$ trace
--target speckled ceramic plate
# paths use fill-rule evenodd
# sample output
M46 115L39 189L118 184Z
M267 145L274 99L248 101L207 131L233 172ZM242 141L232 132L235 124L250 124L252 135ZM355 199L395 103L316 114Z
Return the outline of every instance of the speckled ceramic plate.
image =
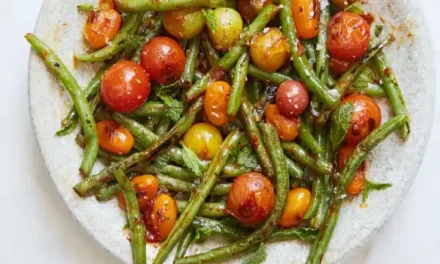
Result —
M387 21L387 25L393 25L398 39L386 51L401 85L410 112L412 133L408 141L403 144L395 134L371 153L369 161L368 178L375 181L392 183L393 187L385 191L373 193L368 200L368 204L361 206L360 198L346 204L343 210L323 263L340 263L346 256L367 242L385 223L397 208L407 192L417 174L429 137L433 115L435 79L432 50L423 20L423 15L416 0L370 0L367 7ZM130 246L122 229L125 223L124 217L116 202L98 203L93 196L82 200L71 188L81 180L78 170L83 152L75 143L74 134L60 138L54 136L55 131L59 128L60 122L71 104L69 96L62 90L60 85L46 69L41 60L32 52L29 67L29 88L31 109L36 136L49 172L58 190L73 214L94 239L123 262L131 263ZM78 0L45 0L34 32L57 52L61 58L72 71L81 85L85 86L92 76L97 65L80 64L76 69L73 64L73 54L82 52L83 45L81 35L86 15L76 11L76 5L85 1ZM288 261L290 263L304 263L308 253L308 246L294 242L284 242L269 245L267 262L276 263ZM199 252L221 242L212 239L203 245L191 248L191 252ZM149 263L153 258L157 249L149 244L147 251ZM384 119L389 118L391 111L389 106L382 102ZM101 168L96 166L95 171Z

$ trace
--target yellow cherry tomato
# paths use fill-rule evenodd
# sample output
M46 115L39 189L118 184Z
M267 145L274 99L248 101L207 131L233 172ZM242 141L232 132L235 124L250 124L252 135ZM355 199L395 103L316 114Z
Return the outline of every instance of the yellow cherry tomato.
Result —
M292 11L295 22L298 35L302 38L314 38L317 34L319 29L320 11L320 0L292 0Z
M222 135L218 129L214 126L208 123L199 123L192 126L185 134L183 138L184 144L198 155L201 159L208 160L212 159L215 155L219 149L223 141Z
M286 205L281 219L279 225L283 228L291 228L296 226L301 221L303 217L306 213L309 208L311 202L312 196L311 192L307 189L303 188L295 188L290 191L288 195L288 200Z
M250 52L252 59L253 63L259 68L263 70L270 71L275 71L279 69L284 63L289 56L289 48L287 40L280 30L277 28L271 28L256 35L252 41L250 47Z
M166 30L173 36L177 38L184 39L189 39L201 33L205 24L205 19L202 12L200 8L186 8L188 9L173 10L164 12L163 22Z
M177 205L175 201L172 197L167 194L159 194L155 199L150 213L145 217L148 217L147 221L147 228L148 230L154 238L153 241L162 241L167 238L173 227L176 221L178 212Z
M243 28L243 23L242 19L240 15L235 9L229 8L216 8L211 14L207 20L206 24L207 24L210 37L216 49L223 51L226 51L234 45L234 43L240 39L240 34Z

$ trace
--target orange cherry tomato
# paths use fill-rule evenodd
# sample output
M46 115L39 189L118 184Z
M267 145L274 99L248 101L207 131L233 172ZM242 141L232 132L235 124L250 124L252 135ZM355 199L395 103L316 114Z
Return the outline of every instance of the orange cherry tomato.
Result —
M269 29L255 35L251 43L250 48L250 52L252 59L252 61L256 64L258 68L268 71L275 71L279 69L289 57L289 48L288 43L286 38L278 28L269 28Z
M296 188L289 191L288 200L286 205L281 219L279 225L283 228L290 228L295 227L299 223L300 223L309 208L311 202L312 196L311 192L307 189L303 188Z
M174 226L177 219L177 215L178 211L176 202L172 197L167 194L159 194L154 200L152 208L145 215L147 226L147 237L148 241L153 242L157 242L162 241L167 238L169 234Z
M169 84L179 79L184 69L186 60L185 53L177 41L171 38L163 36L159 36L152 39L145 44L141 56L141 64L148 74L153 82L164 85Z
M115 9L115 4L113 0L99 0L98 5L100 9Z
M305 39L313 38L317 35L319 30L320 10L320 0L292 0L292 10L298 34L301 38L307 38Z
M113 65L104 75L101 86L101 98L107 106L108 106L113 110L119 112L130 112L135 110L141 106L146 101L151 89L149 76L141 66L135 62L122 60Z
M228 196L227 207L228 212L244 224L256 224L264 220L270 213L273 207L275 199L274 188L270 180L260 173L256 172L250 172L237 177L234 181Z
M248 22L252 21L266 5L274 3L273 2L273 0L241 0L237 1L237 9L241 16Z
M265 115L266 121L274 126L280 138L286 141L293 141L298 135L299 128L300 122L297 118L293 117L289 118L283 115L279 112L278 107L274 104L270 104L266 109Z
M327 46L330 56L345 61L353 61L358 59L367 52L370 39L370 27L364 18L359 15L349 12L339 12L330 19L327 28Z
M363 140L366 137L375 129L379 127L381 123L381 111L379 107L375 101L369 97L361 94L354 94L346 97L342 100L341 104L352 103L354 107L350 127L346 136L345 141L349 143L356 144Z
M110 41L114 39L119 31L121 24L121 16L118 12L113 9L103 9L96 11L91 11L85 24L83 33L84 37L87 41L91 47L96 49L101 48L107 45Z
M134 139L130 131L116 122L112 120L105 120L97 123L97 129L99 145L101 148L116 154L125 154L129 152L133 148L134 144Z
M131 184L138 197L138 202L140 210L142 211L148 207L153 198L157 195L159 187L158 181L154 176L150 175L143 175L134 177L131 181ZM121 209L126 210L126 204L125 199L121 191L118 195L118 202Z
M347 193L352 195L356 195L360 193L364 188L366 179L365 174L365 162L363 162L360 167L356 172L350 183L347 189ZM341 171L344 168L345 164L348 159L352 154L356 146L352 144L344 144L346 145L341 146L338 153L338 166Z
M332 57L330 57L329 64L329 68L331 72L339 76L340 75L344 74L351 66L353 63L348 61L340 60L336 58Z
M209 121L213 124L217 126L222 126L229 122L235 119L227 114L227 108L229 96L231 88L229 84L225 82L221 81L217 81L210 84L206 90L205 94L204 103L204 110L207 117Z

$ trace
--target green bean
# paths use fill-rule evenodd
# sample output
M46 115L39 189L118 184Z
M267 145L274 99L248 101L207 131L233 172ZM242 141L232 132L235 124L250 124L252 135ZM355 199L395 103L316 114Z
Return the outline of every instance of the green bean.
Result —
M273 242L291 240L299 240L305 242L310 242L314 240L318 233L318 230L310 228L302 227L298 227L300 228L294 228L285 230L283 229L274 230L271 234L267 240L269 242Z
M237 239L245 237L249 233L244 231L244 228L230 225L226 225L217 220L212 219L198 216L193 220L192 225L193 226L199 228L209 228L213 233L227 236L234 239Z
M259 80L268 81L278 85L287 80L292 80L292 78L288 76L281 73L275 72L267 72L262 70L258 68L254 65L250 63L248 72L249 76L259 79Z
M274 177L274 169L267 150L263 142L263 140L254 117L253 112L252 106L249 101L243 97L240 110L240 115L245 127L246 132L257 155L259 161L262 167L263 173L265 175L268 177Z
M153 116L161 116L165 115L168 110L168 108L164 103L160 102L152 101L148 101L135 111L128 114L130 116L136 117Z
M269 236L275 227L275 223L278 223L282 215L287 199L289 187L289 177L287 173L287 167L285 161L284 154L281 148L277 133L273 127L269 124L262 124L262 131L272 159L276 173L276 187L277 193L274 207L270 215L261 226L250 235L248 237L241 239L226 246L211 250L207 252L175 260L175 264L204 263L210 263L213 261L223 260L244 251L257 244L260 243Z
M197 186L193 184L185 181L180 180L167 176L159 174L158 176L157 174L157 179L160 187L165 188L170 191L183 192L189 193Z
M160 121L163 117L154 116L150 116L149 118L148 116L144 122L144 127L151 131L155 130L158 125Z
M305 53L311 65L315 64L317 59L316 52L316 48L313 40L311 39L304 39L302 42L304 47Z
M107 201L116 196L121 190L121 189L120 185L116 184L112 184L114 185L105 185L100 187L95 193L95 195L98 201L102 202Z
M126 158L126 156L124 155L119 155L111 153L100 148L99 147L98 153L98 157L103 159L109 162L115 162L120 161ZM83 136L80 132L76 137L75 140L76 142L79 146L84 148L85 146L85 141Z
M195 234L194 230L191 228L189 228L185 233L181 240L178 242L177 246L177 250L175 256L175 258L181 258L185 256L186 252L192 243L194 238Z
M172 124L172 123L171 119L167 117L163 117L160 121L154 133L158 136L161 137L165 135L169 130Z
M218 52L214 47L211 42L207 33L205 32L203 32L201 36L202 45L204 52L209 64L210 64L211 68L214 68L217 64L220 59L220 56Z
M135 192L128 178L121 169L114 172L114 176L118 182L121 188L126 202L127 210L127 214L129 222L131 236L131 243L133 258L133 262L136 264L146 264L146 247L145 228L143 224L142 216L139 211L138 200Z
M28 33L25 37L35 51L44 61L47 67L61 82L72 98L84 132L86 143L85 153L80 168L80 170L83 175L88 176L93 167L97 157L99 147L98 144L98 139L95 121L86 97L75 79L64 64L58 57L53 50L52 50L44 43L35 36L35 35Z
M317 55L315 71L317 76L323 81L326 82L329 75L329 58L327 49L326 44L327 46L327 25L330 18L330 5L328 0L322 0L321 3L322 8L320 18L319 30L317 38Z
M185 168L169 164L163 165L161 165L139 164L133 168L136 172L146 174L162 174L178 179L188 182L193 180L197 177L196 176L193 172Z
M176 124L166 136L160 138L147 149L143 151L134 154L121 161L112 164L98 173L86 179L84 179L73 188L81 196L85 196L90 191L114 179L111 174L117 169L125 170L140 162L145 161L153 155L162 146L169 141L179 139L189 128L194 122L197 115L203 108L203 97L200 97L190 108L187 112Z
M180 79L180 82L181 86L186 88L190 87L193 83L194 78L194 74L197 64L197 60L199 52L200 46L200 38L201 37L197 36L188 41L188 46L186 52L186 58L185 67Z
M86 4L88 3L84 4L77 5L77 8L79 11L90 12L95 10L95 6L92 4Z
M297 144L293 142L282 142L281 144L284 150L289 157L310 169L324 175L330 174L333 168L332 164L323 159L309 155L302 147Z
M278 0L281 7L280 16L281 20L282 30L288 41L291 53L291 57L293 62L293 66L301 79L309 90L313 93L317 95L322 102L332 108L338 107L340 96L337 91L330 91L322 81L318 77L312 69L311 65L305 55L300 54L298 46L299 40L297 37L295 25L292 15L291 0Z
M232 149L236 147L242 134L237 131L230 133L223 143L220 149L216 154L210 165L203 182L197 190L193 192L192 197L188 205L179 217L172 230L165 242L163 242L159 251L153 263L158 264L163 263L175 245L181 238L184 233L191 224L193 220L196 216L202 205L214 186L220 174L228 159Z
M257 102L260 97L262 96L264 87L262 82L258 80L254 79L251 79L246 82L245 87L244 95L252 104Z
M287 166L289 175L292 178L298 179L302 179L303 177L303 170L292 160L289 157L285 156Z
M364 94L369 97L375 97L377 98L386 97L387 95L385 91L381 85L380 84L372 83L368 83L364 89L361 89L353 86L352 85L348 91L348 94L357 94L359 93Z
M258 168L250 169L247 168L242 165L233 163L229 163L231 164L227 164L223 170L223 171L221 176L230 178L231 177L236 177L251 171L258 171Z
M133 13L128 15L122 28L114 39L105 47L97 51L87 54L76 54L75 57L77 60L85 62L95 62L104 61L111 58L120 52L124 49L124 43L125 43L135 27L142 21L142 14L138 13Z
M137 143L144 149L148 148L153 142L157 141L159 137L150 130L146 128L146 127L134 120L120 113L116 112L112 114L112 118L121 125L129 130L134 137Z
M312 174L312 178L313 182L312 185L312 199L310 203L309 207L306 213L303 218L304 219L309 219L315 217L318 211L319 207L322 197L323 192L325 192L325 188L323 180L321 176L322 175L317 175L314 171Z
M314 264L320 263L322 258L326 251L339 217L339 213L346 194L346 190L351 180L363 161L367 158L369 152L375 148L379 144L390 135L400 128L408 121L408 117L404 115L400 115L393 118L375 130L367 137L358 144L353 153L348 159L345 166L338 179L338 184L336 190L336 194L331 203L329 214L328 214L321 230L315 241L318 241L313 247L309 256L307 263Z
M159 14L156 18L158 19L153 21L154 25L153 26L148 32L145 36L143 40L144 45L140 45L135 51L131 59L133 61L139 63L141 54L144 46L148 41L160 34L163 24L163 14Z
M254 115L257 122L260 122L263 118L264 113L267 106L269 104L275 99L278 86L274 85L269 85L266 89L265 93L261 97L254 105Z
M233 116L237 115L237 113L240 107L241 101L243 95L244 87L246 82L249 64L250 59L249 55L246 51L238 60L236 65L231 92L230 92L228 104L227 109L227 114Z
M220 218L225 217L229 214L226 213L226 204L224 203L203 203L200 209L199 214L200 216L216 218ZM187 207L188 203L187 201L180 201L178 200L176 201L179 213L182 213L185 209Z
M323 152L323 150L311 133L308 128L305 121L301 116L300 118L300 123L299 134L298 136L302 143L310 149L314 154L318 154Z
M250 38L255 34L263 30L264 28L278 12L279 8L273 5L269 4L261 11L257 17L241 34L242 37L236 43L218 62L218 64L207 73L199 80L191 86L191 87L186 93L186 99L190 101L197 97L205 91L208 83L217 80L223 74L234 66L236 62L239 58L246 50L246 44L249 38Z
M154 11L164 11L177 9L181 8L198 7L235 7L235 1L229 0L194 0L190 1L184 0L163 0L159 1L155 0L115 0L118 10L125 12L139 12L151 10Z

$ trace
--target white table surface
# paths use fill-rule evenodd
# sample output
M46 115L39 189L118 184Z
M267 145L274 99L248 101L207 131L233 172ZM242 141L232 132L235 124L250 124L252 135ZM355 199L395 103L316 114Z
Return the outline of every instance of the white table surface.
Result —
M4 264L21 263L52 263L75 264L81 263L106 264L119 263L116 259L94 241L73 218L52 183L44 166L32 129L28 104L27 67L28 63L29 47L23 37L25 33L32 31L43 0L0 0L0 93L0 145L2 150L0 154L0 175L2 189L0 193L0 207L2 211L0 218L0 263ZM439 155L437 150L440 146L440 110L438 106L431 137L424 161L414 184L399 210L389 222L367 247L359 251L348 263L387 264L439 263L438 252L440 245L440 213L438 203L440 199L440 178L438 174ZM420 0L425 12L435 49L436 55L432 57L440 66L440 28L438 22L438 11L440 4L437 0ZM437 67L437 76L440 80L440 71ZM439 102L440 93L437 93L437 102Z

